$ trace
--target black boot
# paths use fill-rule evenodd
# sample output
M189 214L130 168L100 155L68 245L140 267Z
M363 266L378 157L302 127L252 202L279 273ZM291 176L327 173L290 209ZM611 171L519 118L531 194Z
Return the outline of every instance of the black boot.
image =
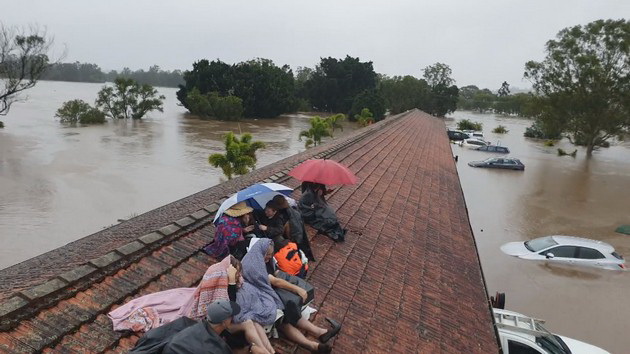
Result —
M329 318L325 318L330 324L332 328L318 338L320 342L324 343L328 342L328 341L339 333L342 326L341 324L334 320Z

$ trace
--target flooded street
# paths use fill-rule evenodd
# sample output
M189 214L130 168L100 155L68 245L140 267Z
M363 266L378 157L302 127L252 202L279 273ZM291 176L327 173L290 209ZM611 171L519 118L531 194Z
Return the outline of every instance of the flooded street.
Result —
M459 155L458 169L489 292L501 291L506 293L506 309L546 320L548 329L555 333L582 340L601 347L613 353L630 353L630 338L626 333L630 316L630 272L612 271L576 267L570 268L510 257L502 253L499 247L506 242L532 239L541 236L557 234L579 236L604 241L613 245L620 254L630 259L630 236L613 232L620 224L630 224L630 142L626 141L610 148L597 150L590 161L585 158L585 150L580 147L576 158L557 156L556 149L560 147L570 152L576 149L567 140L554 147L544 147L542 143L524 138L523 131L532 123L528 120L476 114L468 112L456 112L446 125L454 127L457 120L465 118L484 123L484 139L510 148L510 156L520 158L526 167L524 172L473 168L466 163L499 155L468 150L452 144L453 155ZM509 131L506 135L494 134L490 131L500 124L506 126Z
M103 84L93 84L43 81L26 93L27 101L14 104L8 116L0 118L5 124L5 128L0 130L0 269L4 268L86 236L125 218L140 214L217 184L223 178L221 170L208 165L208 154L223 151L222 137L228 131L253 133L254 139L267 143L267 148L258 152L258 167L264 166L304 150L304 142L298 141L298 133L309 125L308 116L298 115L262 120L245 120L239 123L233 122L203 121L187 115L185 109L177 105L175 96L176 88L159 88L160 93L165 95L164 112L151 112L142 122L109 121L103 126L75 127L62 126L53 116L64 101L78 98L92 104ZM345 122L345 132L335 131L335 138L348 133L357 125Z

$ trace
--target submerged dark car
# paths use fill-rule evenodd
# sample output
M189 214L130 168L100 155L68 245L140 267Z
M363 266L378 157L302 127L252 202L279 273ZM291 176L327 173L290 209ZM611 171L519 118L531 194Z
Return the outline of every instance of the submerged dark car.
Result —
M488 146L482 146L478 148L474 149L477 151L480 151L498 153L509 153L510 151L507 147L490 145L486 145Z
M449 140L456 141L462 141L462 140L470 138L471 137L467 134L463 132L454 130L448 130L447 132L449 139Z
M481 161L473 161L468 163L469 166L476 167L494 168L501 169L522 170L526 169L524 165L519 159L513 158L491 158Z

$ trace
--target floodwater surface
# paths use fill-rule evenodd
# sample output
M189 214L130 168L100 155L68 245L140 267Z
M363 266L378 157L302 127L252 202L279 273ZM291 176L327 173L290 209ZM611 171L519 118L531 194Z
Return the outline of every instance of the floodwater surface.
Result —
M152 112L142 121L108 121L104 126L70 127L60 124L53 116L64 101L78 98L92 104L102 84L58 82L40 82L23 96L27 100L14 104L7 116L0 118L5 124L5 128L0 130L0 269L4 268L91 234L129 217L143 213L217 184L224 178L220 169L209 166L208 157L211 153L223 152L223 135L228 131L253 133L254 139L262 141L268 146L258 152L258 167L264 166L304 150L304 142L298 140L298 133L309 125L308 116L299 114L271 119L258 120L248 119L239 123L201 120L187 114L185 108L179 106L175 96L176 88L159 88L160 93L165 95L164 112ZM344 132L335 131L335 138L350 133L356 125L346 122Z
M557 147L571 152L576 148L566 140L553 147L546 147L539 141L523 138L523 131L531 124L529 120L463 112L456 112L446 125L454 127L457 120L465 118L481 122L486 140L506 146L511 150L510 156L520 158L526 167L524 171L507 171L469 167L466 163L500 155L468 150L452 144L453 154L460 156L457 166L480 256L486 282L491 296L496 291L506 292L506 309L546 320L548 329L555 333L581 340L601 347L613 353L630 353L630 339L627 330L630 319L630 272L604 270L575 267L570 268L534 261L524 260L504 255L499 248L506 242L527 240L538 237L556 234L578 236L604 241L613 245L620 254L630 258L630 236L613 232L620 224L630 224L630 142L623 142L596 151L590 160L586 159L584 149L578 148L577 158L557 156ZM506 126L510 132L503 135L490 133L499 124Z

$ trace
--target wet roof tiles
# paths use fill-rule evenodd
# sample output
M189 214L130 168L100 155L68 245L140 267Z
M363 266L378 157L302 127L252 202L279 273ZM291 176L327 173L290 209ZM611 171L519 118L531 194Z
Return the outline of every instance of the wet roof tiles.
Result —
M451 151L442 121L417 110L413 110L324 145L258 170L254 173L189 197L149 213L128 222L134 224L150 220L150 226L128 225L127 229L136 231L125 237L112 237L98 253L85 252L94 259L69 258L69 266L48 269L35 275L28 284L11 288L5 284L0 312L0 352L124 352L133 346L138 336L113 332L105 313L134 297L176 287L194 286L214 260L198 250L213 236L212 217L221 198L243 187L274 175L278 182L297 188L299 182L286 175L290 167L311 156L332 158L348 166L359 178L358 185L339 188L328 197L348 231L345 243L337 244L309 229L317 262L311 266L309 280L316 288L314 322L324 326L324 317L332 317L343 322L342 332L334 341L334 351L340 353L363 352L449 352L490 353L499 350L475 244ZM54 255L73 254L95 241L89 240L65 246L74 249L54 251L48 262L62 264ZM282 340L273 343L280 352L294 352L296 347ZM4 279L18 279L19 267L13 267Z

